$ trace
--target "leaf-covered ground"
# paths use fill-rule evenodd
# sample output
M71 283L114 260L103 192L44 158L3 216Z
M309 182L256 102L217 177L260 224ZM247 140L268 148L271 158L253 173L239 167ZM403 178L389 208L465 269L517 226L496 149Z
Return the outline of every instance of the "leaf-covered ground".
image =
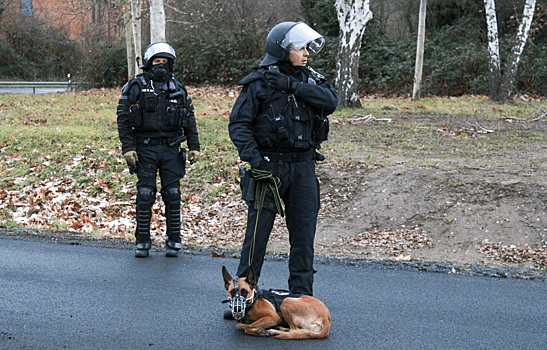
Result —
M362 111L338 111L331 118L331 134L322 151L328 159L317 166L322 192L322 205L316 240L316 255L365 259L408 261L435 261L547 269L546 166L545 119L541 100L518 101L508 106L491 105L485 97L469 97L455 100L431 98L416 102L405 99L364 99ZM131 241L135 225L135 176L128 173L120 151L115 120L115 109L119 92L112 90L30 97L12 96L0 103L0 176L0 226L51 230L66 235L85 235L91 238L113 237ZM182 187L183 242L188 246L238 251L241 245L246 224L246 208L240 197L237 168L242 165L227 135L228 115L238 93L238 88L190 87L189 92L194 101L202 145L201 160L188 168ZM153 208L152 232L156 246L163 245L165 223L163 203L159 194ZM278 219L269 246L270 253L288 253L288 235L283 220Z

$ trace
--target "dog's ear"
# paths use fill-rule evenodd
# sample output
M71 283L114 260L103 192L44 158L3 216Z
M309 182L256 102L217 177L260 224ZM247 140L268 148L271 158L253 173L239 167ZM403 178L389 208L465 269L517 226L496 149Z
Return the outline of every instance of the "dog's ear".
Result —
M247 271L247 278L246 280L253 289L256 286L257 282L255 271L253 267L251 266L250 265Z
M229 273L225 266L223 266L222 269L222 273L225 284L225 289L228 290L231 284L232 286L233 284L233 279Z

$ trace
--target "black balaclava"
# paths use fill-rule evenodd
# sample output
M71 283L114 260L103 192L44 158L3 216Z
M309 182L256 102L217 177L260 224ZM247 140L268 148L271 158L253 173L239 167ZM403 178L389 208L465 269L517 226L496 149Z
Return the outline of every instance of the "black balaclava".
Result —
M161 63L163 64L158 64L154 65L150 68L149 73L151 76L152 80L157 81L165 81L170 75L169 67L169 63L165 64Z

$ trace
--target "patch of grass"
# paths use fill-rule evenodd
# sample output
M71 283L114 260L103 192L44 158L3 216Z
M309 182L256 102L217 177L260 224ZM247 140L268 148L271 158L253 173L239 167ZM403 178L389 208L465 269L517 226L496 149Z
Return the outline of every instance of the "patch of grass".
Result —
M516 154L543 148L547 141L546 121L537 111L542 101L527 102L518 100L506 105L495 104L484 97L467 96L458 98L424 98L418 101L413 101L408 98L376 98L362 101L363 109L343 109L332 115L331 136L326 148L330 154L339 157L349 156L359 158L365 163L379 166L396 164L400 157L415 158L414 164L428 164L427 158L453 159L462 161L469 160L487 160L498 155L501 150L511 149ZM366 121L367 116L373 117Z
M65 231L69 228L67 224L57 218L53 217L50 220L50 227L52 230L61 231Z
M21 224L20 224L12 219L6 219L4 220L0 219L0 223L3 227L12 228L20 228L24 226Z
M405 98L380 98L363 101L363 108L358 110L342 109L331 115L331 132L321 151L333 167L359 164L378 167L397 165L404 157L406 166L427 167L442 167L449 161L480 161L486 164L502 150L510 149L516 154L536 150L544 152L547 144L544 120L526 122L510 118L523 118L534 113L535 107L520 100L504 106L493 104L485 97L467 97L457 98L426 98L416 101ZM74 191L86 190L91 196L116 197L123 202L133 194L123 193L123 186L137 181L137 176L128 174L118 138L115 112L120 93L117 89L73 93L32 95L21 94L3 95L0 109L0 189L21 190L45 179L74 179ZM213 93L209 90L189 90L194 103L201 146L200 159L195 165L187 165L187 176L182 181L183 200L190 200L197 193L202 201L211 201L234 188L240 163L236 149L230 140L227 130L229 113L236 98ZM375 118L391 118L391 121L348 122L354 117L370 114ZM468 132L464 126L479 125L494 132L484 134ZM56 230L66 230L53 220L50 225ZM4 219L3 225L22 225Z

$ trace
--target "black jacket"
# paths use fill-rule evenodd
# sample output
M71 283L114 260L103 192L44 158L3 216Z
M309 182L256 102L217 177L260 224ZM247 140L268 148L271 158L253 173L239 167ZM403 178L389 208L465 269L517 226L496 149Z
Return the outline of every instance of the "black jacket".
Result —
M250 74L240 81L240 85L244 85L241 92L232 109L228 128L230 137L238 150L241 160L249 162L252 167L258 167L263 161L260 151L303 152L313 148L320 148L319 143L309 139L309 143L298 142L296 134L313 124L313 118L319 117L325 117L336 110L339 98L338 92L325 78L308 67L304 67L298 70L290 69L281 70L282 73L294 76L299 82L293 94L287 94L271 88L266 79L265 74L267 66ZM276 129L276 118L282 115L289 129L291 141L283 141L284 137L279 135L279 129ZM299 122L300 118L304 119L303 123Z
M168 95L177 92L182 92L176 98L181 107L185 109L186 118L183 126L174 128L172 127L164 131L155 131L150 133L150 137L155 138L173 138L183 135L187 136L187 143L190 150L200 150L199 140L194 112L194 108L192 103L183 84L172 76L167 83L161 82L153 82L156 91ZM117 110L117 121L120 140L122 144L122 154L135 149L135 139L138 134L147 133L141 130L135 125L134 116L134 106L140 102L142 86L138 80L143 76L148 83L151 79L144 73L126 84L123 89Z

